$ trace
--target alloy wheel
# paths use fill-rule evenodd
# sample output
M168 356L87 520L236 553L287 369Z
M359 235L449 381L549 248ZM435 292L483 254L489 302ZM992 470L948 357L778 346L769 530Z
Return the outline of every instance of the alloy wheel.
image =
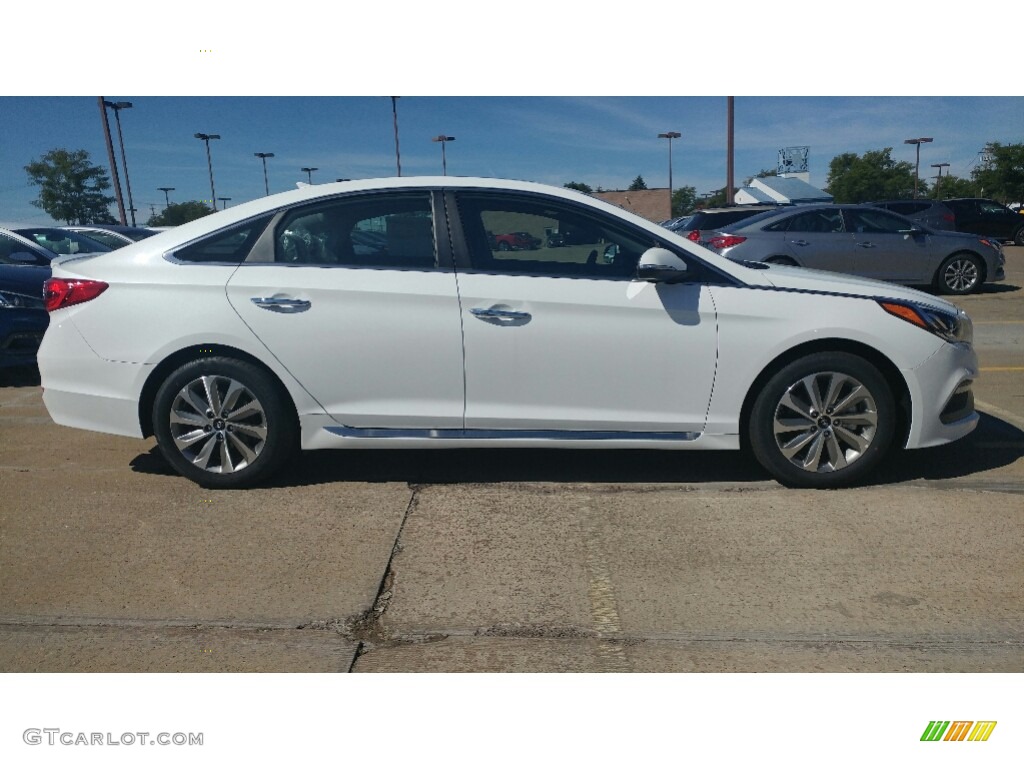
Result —
M254 393L239 381L226 376L205 375L191 381L179 390L172 403L169 418L170 433L175 447L185 459L198 469L217 474L226 474L236 472L252 464L264 448L268 433L266 412Z
M772 428L778 450L795 468L812 473L828 473L844 469L861 458L875 438L878 424L878 409L873 395L863 383L848 374L830 371L810 374L801 378L788 387L775 407Z

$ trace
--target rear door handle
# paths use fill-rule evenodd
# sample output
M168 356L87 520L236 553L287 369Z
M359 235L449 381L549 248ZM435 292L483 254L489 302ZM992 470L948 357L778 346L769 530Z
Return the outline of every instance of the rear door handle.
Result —
M807 241L803 240L794 240L793 239L792 244L799 246L806 246L811 244Z
M857 243L858 246L864 248L873 248L877 247L874 243L870 242L866 242L862 241Z
M296 313L303 312L311 308L311 302L306 300L287 298L265 297L252 297L251 301L259 308L274 312L283 313Z
M532 317L530 313L519 311L499 309L494 307L485 309L474 308L470 310L473 315L482 319L495 319L528 320Z

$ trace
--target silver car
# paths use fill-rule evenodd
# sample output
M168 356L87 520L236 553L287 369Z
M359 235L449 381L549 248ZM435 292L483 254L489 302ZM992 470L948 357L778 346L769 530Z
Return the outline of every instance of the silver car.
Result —
M978 291L985 282L1003 281L1005 257L997 240L980 236L931 229L884 210L864 205L806 205L760 214L702 238L701 244L736 262L762 262L791 265L850 274L898 283L929 286L941 293L960 295Z

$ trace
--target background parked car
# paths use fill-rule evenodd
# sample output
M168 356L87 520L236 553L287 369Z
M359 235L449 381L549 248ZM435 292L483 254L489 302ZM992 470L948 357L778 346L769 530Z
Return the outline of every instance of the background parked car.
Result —
M898 214L932 229L956 231L954 211L940 201L917 199L919 200L893 200L865 203L867 205L882 208Z
M491 250L499 250L503 251L516 250L533 250L538 248L541 244L541 240L526 232L510 232L512 233L494 235L489 232Z
M8 228L12 231L57 255L65 255L110 252L113 248L82 234L58 227L15 225Z
M38 348L48 324L48 317L42 298L42 285L51 275L50 263L51 253L9 230L0 229L0 368L34 365Z
M980 198L962 198L942 201L953 211L956 218L956 231L997 237L1003 240L1012 241L1017 245L1024 245L1024 221L1021 216L1000 203L993 200Z
M742 220L767 211L776 211L780 207L773 205L747 205L722 208L711 208L697 211L686 217L674 220L667 228L683 235L693 242L700 242L704 233L717 230Z
M136 227L116 225L75 225L61 228L85 235L114 249L120 248L151 236L157 234L157 230L146 227Z
M943 293L964 294L978 291L983 283L1004 280L1004 257L1000 244L995 240L968 234L928 229L903 217L878 208L854 205L809 205L761 214L716 233L707 239L707 246L734 261L750 261L794 265L913 285L929 285Z

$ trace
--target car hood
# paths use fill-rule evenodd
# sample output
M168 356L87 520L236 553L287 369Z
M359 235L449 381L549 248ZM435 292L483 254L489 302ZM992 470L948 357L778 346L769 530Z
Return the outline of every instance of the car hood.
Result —
M787 290L820 292L855 296L876 299L880 298L919 303L956 314L959 310L956 306L947 301L915 289L886 282L837 273L773 264L764 273L771 284L778 288Z

